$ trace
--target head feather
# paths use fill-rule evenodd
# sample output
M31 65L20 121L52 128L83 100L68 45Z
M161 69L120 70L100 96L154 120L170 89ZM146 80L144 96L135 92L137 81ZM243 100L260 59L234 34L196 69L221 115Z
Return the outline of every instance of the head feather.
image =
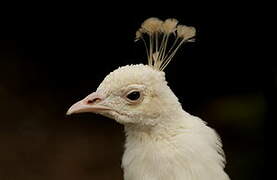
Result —
M171 18L167 19L163 21L157 18L152 17L145 20L139 29L136 33L136 41L141 39L144 43L146 50L148 61L148 65L162 72L172 59L176 53L180 46L186 42L191 42L193 37L195 36L196 32L195 28L183 25L178 25L178 20ZM173 33L175 40L173 44L169 48L168 46L169 38ZM144 34L148 35L148 39L144 39ZM147 40L149 41L147 44Z

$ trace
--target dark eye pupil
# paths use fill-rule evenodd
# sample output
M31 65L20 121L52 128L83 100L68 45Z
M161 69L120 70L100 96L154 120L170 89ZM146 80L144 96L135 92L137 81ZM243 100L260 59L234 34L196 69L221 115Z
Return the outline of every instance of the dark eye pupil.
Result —
M136 91L132 92L131 93L127 95L127 98L134 101L135 100L139 99L140 97L140 92Z

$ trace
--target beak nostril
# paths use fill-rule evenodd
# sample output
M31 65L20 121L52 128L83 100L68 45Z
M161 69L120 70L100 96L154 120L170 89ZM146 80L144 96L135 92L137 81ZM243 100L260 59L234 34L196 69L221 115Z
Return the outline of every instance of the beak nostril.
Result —
M102 99L98 98L93 98L95 99L91 99L87 101L87 104L93 104L98 102Z

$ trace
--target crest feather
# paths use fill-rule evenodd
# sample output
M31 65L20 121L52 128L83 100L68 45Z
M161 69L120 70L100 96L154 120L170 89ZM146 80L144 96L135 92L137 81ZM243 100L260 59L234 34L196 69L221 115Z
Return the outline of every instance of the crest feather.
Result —
M193 27L182 25L178 25L178 20L171 18L167 19L164 21L154 17L146 19L136 33L136 37L135 41L139 40L143 41L145 46L148 60L148 65L162 72L172 59L176 53L180 46L186 42L192 42L196 32L195 28ZM170 48L167 47L169 39L173 34L175 39ZM147 41L149 41L149 46L144 38L144 34L148 35Z

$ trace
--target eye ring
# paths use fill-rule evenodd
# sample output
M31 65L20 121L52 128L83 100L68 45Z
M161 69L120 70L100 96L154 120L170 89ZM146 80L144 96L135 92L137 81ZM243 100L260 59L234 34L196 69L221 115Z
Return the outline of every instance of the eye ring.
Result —
M138 90L131 90L133 91L128 91L130 92L126 93L125 98L128 102L132 103L132 104L141 102L143 98L143 94Z

